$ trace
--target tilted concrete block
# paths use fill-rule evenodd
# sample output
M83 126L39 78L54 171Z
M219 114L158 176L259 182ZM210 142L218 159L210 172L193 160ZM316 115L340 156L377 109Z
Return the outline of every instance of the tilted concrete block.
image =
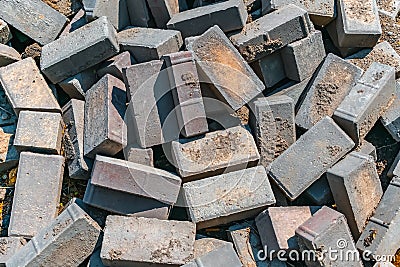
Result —
M86 20L87 21L89 22L93 20L93 13L95 6L97 0L82 0L83 8L85 12L85 16Z
M11 47L0 43L0 67L3 67L15 62L21 60L21 56L15 49Z
M107 60L100 65L98 70L97 71L97 77L101 78L102 77L107 74L109 74L122 80L123 78L123 74L122 69L130 66L136 63L136 60L132 57L128 51L125 51Z
M395 141L399 142L400 140L400 82L396 81L395 99L394 99L392 104L390 106L380 118L380 120L386 129L390 134Z
M7 23L4 21L0 19L0 42L1 44L5 44L9 42L11 40L12 36L12 35Z
M130 25L130 20L127 7L127 0L96 0L95 6L93 12L93 18L96 19L103 16L106 16L111 24L119 31Z
M79 73L60 82L59 85L63 90L69 97L82 100L85 100L85 97L86 93L98 80L96 76L96 72L94 68L89 68Z
M265 56L260 59L255 61L250 64L253 69L258 76L264 83L267 88L272 87L282 80L286 78L286 75L284 63L282 59L281 52L283 50L278 50L271 54Z
M281 95L285 95L293 99L296 108L297 107L298 107L301 102L301 97L303 93L306 89L311 79L311 77L310 77L298 83L297 82L291 81L278 88L271 92L266 95L268 96L272 96L272 95L276 96Z
M141 148L136 145L132 145L132 146L124 148L124 152L125 158L128 161L149 166L154 167L154 163L153 150L150 148Z
M217 249L226 245L230 243L229 242L222 240L214 238L204 237L201 235L196 235L196 239L194 243L194 259L199 258Z
M3 171L8 170L14 167L18 164L19 157L19 153L13 144L16 130L16 125L14 124L12 125L0 126L0 147L2 147L1 151L0 152L0 171Z
M376 149L374 145L365 140L363 140L362 144L356 148L355 147L355 151L356 151L363 154L368 155L373 157L374 161L377 161L377 153Z

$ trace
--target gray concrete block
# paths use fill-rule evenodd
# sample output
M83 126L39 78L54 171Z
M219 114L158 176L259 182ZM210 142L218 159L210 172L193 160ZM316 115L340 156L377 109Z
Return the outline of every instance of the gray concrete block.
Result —
M192 222L196 223L197 229L200 229L224 224L254 216L267 207L272 205L276 202L264 167L260 166L251 168L223 174L183 184L185 204L187 205L188 213Z
M83 8L85 12L86 21L90 22L91 21L93 20L93 13L95 6L97 0L82 0Z
M193 259L193 248L195 236L195 225L190 222L152 219L148 218L137 218L117 216L108 216L104 233L104 237L100 256L104 265L115 266L149 266L154 264L167 265L182 265ZM127 230L121 233L121 229Z
M352 152L327 171L327 178L336 204L337 210L345 215L354 238L357 239L364 228L367 220L372 214L378 205L383 193L378 174L376 169L374 160L371 156L362 154L357 152Z
M90 175L90 170L91 164L90 160L83 156L84 138L84 110L85 102L81 100L72 99L62 108L63 118L65 126L66 136L67 134L71 143L72 147L65 145L64 150L65 155L69 173L69 177L75 179L89 179Z
M294 105L293 101L290 97L283 95L279 96L272 96L264 98L258 98L250 104L251 113L249 117L249 125L251 128L257 144L260 155L260 164L265 167L268 167L270 163L292 145L296 140L294 113Z
M95 248L101 229L97 223L85 212L76 204L72 204L65 210L54 220L50 220L46 222L47 226L44 228L34 237L10 259L6 263L7 266L24 266L28 267L39 266L77 266L83 262L88 257L89 257Z
M77 198L73 198L66 204L65 209L69 209L67 208L72 205L77 205L85 212L102 228L104 228L105 224L106 218L109 214L107 211L100 209L94 207L86 204L81 199Z
M177 171L184 181L188 181L222 173L224 171L234 171L242 169L249 165L255 165L260 157L254 140L250 132L242 126L236 126L225 130L221 130L208 133L202 138L184 140L172 141L172 158Z
M57 216L57 209L59 204L62 184L62 180L64 168L64 157L57 155L47 155L28 152L21 152L20 158L11 215L8 231L9 236L18 236L27 238L31 238L34 236L53 219Z
M334 112L333 118L358 145L380 117L383 114L394 99L395 89L395 71L393 67L375 62L371 65L358 82L351 90Z
M282 154L271 163L270 167L269 174L290 199L294 200L325 172L331 167L342 157L350 151L355 145L349 136L329 117L324 117L304 134Z
M56 99L52 93L49 87L32 58L26 58L26 59L16 62L0 69L0 82L4 90L6 95L16 114L18 115L21 110L29 110L55 112L61 112L61 109Z
M20 151L28 151L41 153L60 154L61 150L61 144L63 133L63 126L61 114L57 113L28 111L20 111L14 142L14 146Z
M96 0L95 7L93 11L93 18L96 19L103 16L106 16L110 23L115 27L117 31L119 31L130 25L130 20L127 7L126 0Z
M1 246L0 255L0 266L5 267L6 265L5 266L6 261L12 257L17 251L24 246L26 242L23 238L15 237L1 237L0 240L0 248Z
M228 32L242 29L246 22L248 15L243 0L230 0L197 8L175 14L167 24L167 28L179 30L184 38L191 36L194 36L202 34L208 29L216 24L224 32Z
M130 20L130 25L134 26L143 27L147 27L151 26L151 20L150 11L147 5L147 1L145 0L126 0L127 1L126 3Z
M85 111L84 136L84 155L90 158L94 158L97 153L111 156L116 154L126 146L126 138L127 130L124 120L126 105L126 91L124 83L120 80L108 74L102 77L91 89L86 92Z
M336 49L339 53L341 57L347 57L360 51L363 48L355 47L344 47L339 45L338 36L338 32L336 24L338 19L336 18L333 22L329 23L325 28L327 31L329 35L330 39L325 39L324 41L332 51Z
M122 51L129 51L139 63L160 59L163 55L179 51L183 43L182 37L180 32L175 30L169 30L149 28L132 27L118 33L118 41Z
M61 33L59 37L63 36L67 35L67 34L72 32L79 28L80 28L86 24L85 12L84 9L80 9L74 16Z
M130 66L136 63L136 60L132 57L128 51L125 51L107 60L100 65L98 70L97 71L97 76L100 78L106 74L109 74L122 80L123 80L123 76L122 69Z
M186 46L188 50L193 52L196 62L199 67L199 77L202 82L212 85L213 93L222 101L230 106L233 110L237 110L261 93L264 88L263 84L250 67L243 59L220 28L217 26L213 26L200 36L186 39Z
M89 68L79 73L60 82L59 85L68 96L72 98L83 100L85 99L86 92L97 82L96 72L94 68Z
M40 62L40 66L41 70L50 81L57 83L99 63L106 59L115 55L119 52L115 29L105 16L98 19L48 44L43 47ZM59 50L61 46L63 49Z
M3 67L15 62L21 60L21 56L15 49L11 47L0 43L0 67Z
M363 265L360 259L349 260L356 248L344 215L328 207L324 206L311 217L296 229L296 233L301 251L306 250L311 250L315 252L314 257L305 261L308 266L356 266L362 267ZM319 248L321 250L337 250L340 255L351 255L347 257L322 257L318 257Z
M334 201L331 190L329 186L329 184L325 174L324 174L308 188L305 190L304 195L312 204L317 205L328 205L334 203Z
M374 161L377 161L377 152L375 146L368 142L369 141L363 140L362 144L356 148L355 147L355 151L356 151L363 154L368 155L373 157Z
M179 1L181 0L147 0L148 5L151 12L154 18L156 24L158 28L166 28L167 24L167 23L171 18L173 16L178 13L179 13L180 6L179 8Z
M15 28L31 38L40 44L43 45L47 44L55 40L69 19L42 1L38 0L15 1L1 0L0 4L2 8L0 11L0 18L2 19Z
M387 16L393 20L395 20L400 10L400 1L398 0L395 0L391 1L377 1L378 10L379 14L381 14L385 16Z
M154 167L154 163L153 150L150 148L141 148L136 145L137 146L133 145L132 146L125 148L124 149L125 159L128 161L149 166Z
M364 72L359 68L333 54L328 54L324 62L315 75L312 81L309 85L300 105L298 108L296 118L296 125L307 130L309 129L325 116L332 116L337 108L342 102Z
M320 31L313 31L309 36L298 41L289 44L284 48L283 48L281 53L286 75L288 78L297 81L301 81L313 75L315 71L324 59L326 55L322 35Z
M338 36L338 43L340 47L374 47L380 37L382 31L379 18L377 5L375 0L368 0L363 2L346 0L339 0L337 9L338 11L338 16L336 22L336 28Z
M275 85L287 77L285 72L285 68L284 63L282 59L281 54L282 49L270 54L265 56L260 59L255 61L250 64L253 69L257 75L264 83L267 88L271 87Z
M267 94L267 96L272 96L272 95L276 96L281 95L285 95L293 99L295 106L298 107L300 103L301 97L303 93L306 89L311 79L311 77L310 77L298 83L297 82L291 81L286 84Z
M174 101L179 128L183 137L191 137L208 132L208 126L206 116L205 109L201 92L200 83L195 63L192 52L184 51L165 55L163 58L166 64L169 80L170 88L171 88Z
M400 177L400 163L399 165L400 159L400 150L399 152L395 158L392 164L387 173L388 177L393 177L397 176Z
M379 255L395 255L400 245L398 223L399 225L400 217L399 206L393 203L400 203L400 196L399 192L400 182L400 178L394 177L390 183L372 217L368 221L368 222L356 244L357 248L362 252L369 250L371 257Z
M286 5L278 10L264 16L246 25L240 33L235 34L230 37L231 40L245 59L249 62L254 61L274 52L288 44L306 37L315 29L309 19L308 15L306 11L294 5Z
M5 44L9 42L11 40L12 36L12 35L9 28L7 23L4 21L0 19L0 42L1 44Z
M16 129L16 125L14 124L12 125L0 126L0 147L2 148L0 151L0 171L5 171L10 169L14 167L18 164L19 157L19 153L13 144L14 142L15 133Z
M383 125L392 137L396 142L400 142L400 82L396 81L396 89L395 98L390 106L384 113L380 118L380 120Z
M194 259L200 258L201 257L221 247L225 246L229 242L222 240L214 238L205 237L199 234L196 234L196 239L194 243Z

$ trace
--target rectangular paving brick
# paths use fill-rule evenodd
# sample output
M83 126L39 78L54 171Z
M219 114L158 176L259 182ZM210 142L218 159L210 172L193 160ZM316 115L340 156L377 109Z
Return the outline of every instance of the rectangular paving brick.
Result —
M136 60L132 57L128 51L125 51L107 60L100 65L99 68L96 73L99 78L105 75L105 74L109 74L122 80L123 76L122 69L130 66L136 63Z
M116 216L108 216L106 223L100 257L105 265L118 266L136 265L147 266L158 264L163 264L182 265L193 259L193 250L195 235L195 225L190 222L167 220L162 220L151 218L140 218ZM128 230L121 233L121 229Z
M188 50L193 52L196 62L199 67L199 77L202 82L209 83L213 85L212 89L219 99L230 106L233 110L237 110L261 93L265 86L250 67L243 59L220 28L217 26L213 26L200 36L186 39L186 46Z
M72 204L65 210L54 220L47 220L45 227L36 235L10 259L6 263L7 266L79 266L94 250L101 231L100 226L85 212L76 204Z
M343 255L350 255L349 258L343 257L339 257L335 259L332 257L322 257L320 258L316 257L310 260L306 260L307 265L318 264L321 266L357 266L362 267L363 265L360 259L349 260L353 251L357 251L344 215L326 206L324 206L311 217L296 229L296 233L301 251L306 250L311 250L317 253L319 248L327 250L336 250ZM339 246L345 244L342 248Z
M264 167L260 166L251 168L223 174L183 184L185 204L186 204L191 221L196 223L197 229L201 229L224 224L238 220L249 218L254 216L267 207L273 205L276 201L273 193Z
M264 16L246 25L241 32L233 35L230 38L241 54L248 62L254 61L274 52L288 44L306 37L314 30L313 26L306 11L291 4L285 6L278 10Z
M21 56L15 49L11 47L0 43L0 67L3 67L15 62L21 60Z
M277 157L281 154L291 145L296 141L295 125L294 118L294 106L293 99L287 96L283 95L281 96L272 96L264 98L259 98L250 104L250 110L249 123L259 149L260 157L260 164L265 167L266 167Z
M12 125L0 126L0 147L1 145L2 149L0 152L0 171L5 171L10 169L14 167L18 164L19 157L19 153L13 144L14 142L15 133L16 129L16 125L14 124Z
M399 142L400 140L400 82L396 81L395 99L394 99L392 104L390 106L380 118L380 120L383 125L390 134L395 141Z
M153 26L152 25L150 11L147 5L147 0L127 0L126 5L127 3L128 12L130 20L132 26L145 27Z
M362 252L369 250L371 256L384 255L395 255L400 245L398 224L400 220L400 206L393 203L400 203L400 196L399 192L400 188L400 177L394 177L390 183L372 217L368 221L368 222L356 244L357 248Z
M180 32L176 30L170 30L147 28L132 27L118 33L118 41L122 51L129 51L139 63L147 62L147 61L160 59L163 55L179 51L183 43L182 37Z
M0 82L4 90L6 95L16 114L18 115L21 110L32 110L54 112L61 112L60 107L50 88L41 74L35 62L32 58L26 58L26 59L16 62L0 69Z
M246 22L248 14L247 13L246 8L242 0L230 0L206 6L200 7L175 14L167 24L167 28L179 30L184 38L191 36L199 35L203 33L212 26L217 25L224 32L228 32L242 29Z
M238 126L227 129L206 133L204 137L193 140L182 140L172 142L172 157L178 172L185 182L186 181L222 173L226 169L230 171L240 170L248 165L255 165L260 157L254 140L249 130L241 126Z
M165 55L163 58L166 64L167 71L175 105L179 128L183 137L191 137L208 132L208 127L204 105L202 97L199 78L197 73L196 64L193 57L192 52L184 51Z
M348 153L355 145L349 136L329 117L324 117L304 134L282 154L271 163L269 173L270 176L292 201L295 199L303 192L325 172L337 162L342 157Z
M20 158L11 215L8 231L9 236L18 236L28 238L32 238L57 215L57 209L59 204L61 191L64 166L64 157L57 155L47 155L28 152L21 152ZM33 191L35 195L32 195Z
M152 148L141 148L136 145L132 145L132 146L124 148L124 152L126 160L134 163L141 164L149 166L154 167L154 161L153 152Z
M5 44L9 42L11 40L12 36L12 34L7 23L4 21L0 19L0 42L1 44Z
M121 151L126 144L126 125L124 120L126 105L126 93L125 84L120 80L108 74L100 79L92 88L87 91L85 105L84 142L84 154L86 157L93 158L99 153L105 155L114 155Z
M395 88L395 71L393 67L374 62L360 79L357 84L353 87L334 113L333 118L357 144L364 138L379 118L386 110L390 102L394 100Z
M309 85L296 114L296 125L304 129L309 129L325 116L332 116L337 107L339 106L356 83L363 73L363 70L333 54L328 54L320 69L316 72L315 77Z
M376 169L374 160L371 156L362 154L357 152L352 152L327 171L327 178L336 204L337 210L345 215L349 226L354 237L358 238L364 227L368 218L370 217L378 205L383 193L378 174Z
M6 265L5 266L6 261L12 257L16 252L26 244L26 242L23 238L15 237L1 237L0 240L1 251L0 252L0 265L1 267L5 267Z
M154 18L156 26L159 28L166 28L167 24L167 23L171 18L174 15L178 13L180 8L179 4L180 0L147 0L148 5L151 12Z
M64 151L68 168L69 173L69 177L75 179L89 179L90 175L89 171L91 164L90 160L83 156L84 138L84 110L85 102L81 100L75 99L71 99L62 109L63 117L62 115L65 126L65 134L64 138L68 138L68 142L64 142Z
M69 97L72 98L83 100L85 100L85 97L86 93L98 80L96 76L96 72L95 68L89 68L75 75L64 80L59 83L58 84Z
M282 49L278 50L273 53L263 57L262 58L251 63L250 65L258 76L264 83L267 88L272 87L282 80L286 78L286 74L284 64L282 59L281 54Z
M48 79L54 83L57 83L99 63L106 59L115 55L119 52L119 48L117 40L117 34L115 29L105 16L98 19L86 25L67 35L62 37L43 47L40 62L40 69ZM62 50L58 49L63 46Z
M115 27L117 31L119 31L130 25L130 20L127 7L127 0L96 0L95 6L93 12L93 18L96 19L102 16L106 16L111 24Z
M14 142L14 146L20 151L28 151L41 153L60 154L61 150L61 144L63 133L63 126L61 114L48 112L24 111L20 111Z
M0 11L0 18L2 19L15 28L31 38L40 44L43 45L47 44L55 40L69 19L42 1L38 0L13 1L1 0L0 6L2 7Z

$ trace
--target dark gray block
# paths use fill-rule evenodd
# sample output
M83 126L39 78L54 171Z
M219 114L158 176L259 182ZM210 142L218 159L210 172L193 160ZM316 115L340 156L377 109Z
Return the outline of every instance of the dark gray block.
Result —
M264 83L267 88L275 85L282 80L286 78L285 68L284 63L281 56L281 51L283 50L278 50L271 54L265 56L260 59L255 61L250 64L255 72L258 76Z
M132 57L128 51L125 51L107 60L100 65L98 70L97 71L97 75L99 78L107 74L109 74L122 80L123 78L123 74L122 69L130 66L134 64L136 64L136 60Z
M147 1L145 0L126 0L127 2L126 3L130 20L130 25L134 26L143 27L147 27L151 26L150 12L147 6Z
M158 28L166 28L167 24L167 23L171 18L174 15L178 13L180 8L179 4L180 0L147 0L148 5L151 12L154 18L156 24Z
M308 187L304 193L305 197L315 205L328 205L334 203L334 201L331 190L329 186L329 184L325 174L324 174L309 187Z
M68 94L69 97L82 100L85 100L85 97L86 93L97 81L96 73L95 68L89 68L79 73L60 82L59 85L63 90L64 92Z
M394 177L396 176L400 177L400 163L399 165L400 159L400 150L399 152L395 158L389 170L387 175L390 177Z
M130 20L127 7L126 0L96 0L95 7L93 11L93 18L96 19L103 16L106 16L111 24L119 31L130 25Z
M0 67L3 67L15 62L21 60L21 55L13 48L9 46L1 44L0 42Z
M267 94L267 96L272 96L272 95L276 96L280 95L284 95L288 96L293 99L294 103L296 107L300 104L301 97L303 93L306 89L311 79L311 77L309 77L301 82L297 83L293 81L289 82L273 91Z

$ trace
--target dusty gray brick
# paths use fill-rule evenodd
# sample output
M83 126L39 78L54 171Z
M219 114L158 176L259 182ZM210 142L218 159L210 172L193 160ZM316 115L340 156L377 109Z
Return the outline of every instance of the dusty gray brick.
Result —
M76 204L72 204L58 216L55 220L46 221L47 226L36 235L10 259L6 263L7 266L24 266L28 267L39 266L78 266L94 251L101 230L100 226L85 212Z
M309 187L308 187L304 193L305 198L315 205L326 205L333 204L334 202L331 190L330 189L328 181L326 177L326 174L324 174L316 181Z
M18 115L21 110L32 110L54 112L61 112L61 109L51 90L44 79L34 61L31 57L26 59L16 62L0 69L0 82L3 87L4 91L16 114Z
M358 82L351 90L334 112L333 118L358 145L363 139L394 99L395 89L395 71L393 67L375 62L371 65Z
M208 132L208 127L204 105L202 97L199 78L197 74L196 64L193 57L192 52L184 51L165 55L163 58L166 63L170 86L172 93L175 105L179 128L183 137L191 137Z
M148 27L152 25L151 24L150 12L148 9L146 0L127 0L126 4L127 4L128 11L130 20L132 26L144 27Z
M98 19L48 44L43 47L40 62L40 66L41 70L50 81L57 83L99 63L106 59L115 55L119 52L115 29L105 16Z
M0 252L0 265L1 267L5 267L6 265L5 266L6 261L10 258L21 248L26 244L26 242L23 238L15 237L1 237L0 240L1 251Z
M167 24L167 28L179 30L184 38L191 36L199 35L203 33L212 26L217 25L224 32L242 29L246 22L248 15L243 0L230 0L227 1L193 9L175 14Z
M346 216L348 224L354 237L358 238L364 227L368 218L372 215L382 196L383 192L373 158L371 156L362 154L357 152L352 152L327 171L327 177L338 211L342 213Z
M197 229L205 228L228 223L234 221L248 218L254 216L267 207L273 205L276 201L273 193L264 167L260 166L251 168L223 174L187 183L183 185L185 203L188 207L188 211L191 221L195 222Z
M141 148L136 145L133 145L128 148L124 148L125 156L126 160L131 162L145 165L149 166L154 167L154 163L153 150L150 148Z
M19 157L19 153L13 144L14 142L15 133L16 129L16 125L15 124L11 125L0 126L0 147L2 147L2 150L0 152L0 171L3 171L8 170L14 167L18 164Z
M286 75L288 78L297 81L301 81L311 76L315 71L326 56L322 35L320 31L313 31L309 36L298 41L289 44L284 48L283 48L281 53Z
M15 28L31 38L40 44L44 45L49 43L56 39L59 34L68 20L66 17L49 6L42 1L38 0L15 1L1 0L0 3L1 8L0 13L0 18L2 19Z
M99 68L97 71L97 76L100 77L104 76L105 74L109 74L122 80L123 76L122 69L130 66L136 63L136 60L132 57L128 51L125 51L107 60L99 66Z
M174 15L178 13L180 8L179 5L180 0L147 0L148 5L151 12L154 18L156 24L158 28L166 28L167 23L171 18Z
M325 116L332 116L337 108L345 98L361 76L363 71L359 68L333 54L329 53L321 67L317 72L314 79L308 87L304 97L297 111L296 120L296 125L304 129L309 129Z
M318 253L317 249L322 247L326 250L330 249L332 250L336 250L343 255L352 255L351 253L356 250L356 248L344 215L328 207L324 206L311 217L296 229L296 234L301 251L306 250L312 250ZM311 260L306 260L306 265L311 266L318 264L321 266L357 266L362 267L363 265L360 259L357 259L350 261L345 257L340 257L336 258L330 257L322 257L320 258L316 257L310 261ZM346 244L342 247L339 247L344 244Z
M282 50L278 50L271 54L265 56L260 59L255 61L250 64L253 69L258 76L264 83L267 88L274 86L276 84L282 80L286 78L285 67L281 55Z
M186 38L186 46L188 50L193 52L196 62L199 67L199 77L202 82L212 84L212 89L215 95L219 97L219 100L223 101L230 106L233 110L237 110L262 92L264 85L234 47L221 29L217 26L213 26L199 37Z
M291 4L283 7L278 10L264 16L246 25L241 32L233 35L230 38L233 43L238 49L244 58L249 62L251 62L261 58L266 55L270 54L292 42L299 40L308 36L314 29L306 11Z
M379 14L381 14L389 17L393 20L395 20L400 10L400 1L398 0L393 0L393 1L386 2L388 1L377 1L377 3Z
M355 151L356 151L363 154L368 155L373 157L374 161L377 161L377 152L375 146L368 142L369 141L363 140L362 144L355 149Z
M271 163L269 174L290 199L294 200L324 173L338 161L342 157L354 147L354 143L348 135L329 117L324 117L304 134L282 154Z
M65 141L64 144L64 151L68 168L69 173L69 177L76 179L88 179L90 176L89 168L91 164L90 160L83 156L84 136L84 110L85 102L81 100L72 99L62 108L63 118L65 126L66 135L69 139L70 144L69 147Z
M380 118L381 122L392 137L392 138L398 142L400 141L400 82L396 81L396 91L395 98L393 102L390 106Z
M195 139L172 141L172 158L179 175L186 181L222 173L225 169L228 171L240 170L248 165L254 165L260 158L255 142L250 132L242 126L237 126L228 129L206 133L204 137Z
M47 155L28 152L21 152L13 201L9 228L8 231L9 236L19 236L27 238L32 238L57 215L57 209L59 205L64 167L64 158L59 155Z
M41 153L60 154L63 131L63 127L61 114L48 112L24 111L20 111L14 142L14 146L20 151L28 151Z
M0 67L3 67L15 62L21 60L21 56L15 49L11 47L0 43Z
M5 44L9 42L7 41L10 41L12 37L12 35L9 28L7 23L0 19L0 42L1 44Z
M79 28L80 28L86 24L85 12L84 9L80 9L74 16L61 33L59 37L63 36L67 35L67 34L72 32Z
M96 0L95 7L93 11L93 18L96 19L103 16L106 16L111 24L115 27L117 31L121 30L130 25L130 20L127 7L127 0Z
M79 73L60 82L59 85L63 90L66 93L72 98L83 100L85 99L86 92L97 82L96 72L94 68L89 68Z
M155 264L163 264L182 265L193 259L193 250L195 235L195 225L190 222L166 220L162 220L151 218L140 218L116 216L108 216L104 233L104 237L100 256L104 265L119 266L133 266L135 265L148 266ZM121 229L128 230L121 233ZM132 248L127 251L126 247Z
M182 37L180 32L175 30L169 30L149 28L145 28L133 27L134 28L129 28L118 33L118 41L122 51L129 51L139 63L146 62L152 60L160 59L163 55L179 51L183 43Z
M335 21L329 24L325 27L328 33L330 38L326 39L324 39L324 43L327 44L330 49L337 50L342 57L347 57L360 51L363 48L355 47L343 47L339 45L338 40L338 36L336 24L336 23L337 18Z
M126 91L124 83L120 80L108 74L102 77L91 89L86 92L85 111L84 136L84 155L90 158L94 158L95 154L114 155L121 151L126 144L126 136L127 132L124 120L126 105Z
M398 225L400 220L400 206L393 203L400 203L400 196L399 192L400 184L400 177L394 177L390 183L372 217L369 219L367 224L356 244L357 248L362 252L367 250L371 252L371 256L384 255L394 255L400 246L399 233Z

